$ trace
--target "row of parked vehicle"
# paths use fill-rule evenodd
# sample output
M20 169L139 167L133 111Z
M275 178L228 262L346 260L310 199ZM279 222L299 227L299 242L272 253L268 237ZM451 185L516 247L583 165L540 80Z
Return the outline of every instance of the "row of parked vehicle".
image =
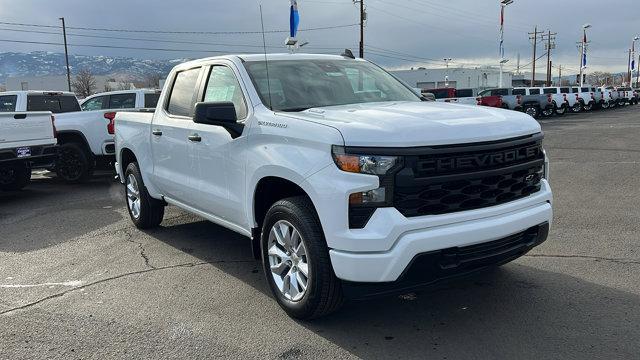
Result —
M479 92L477 96L473 96L473 89L440 89L428 90L427 92L433 94L437 101L464 104L485 106L501 108L524 112L535 118L548 117L555 115L561 116L569 112L577 113L583 111L591 111L595 109L607 109L621 106L638 104L640 100L640 90L629 88L599 87L591 86L575 87L528 87L487 89Z
M96 168L111 168L115 158L114 131L114 120L117 110L156 107L160 91L143 89L143 90L120 91L97 94L80 101L70 92L26 91L0 92L0 190L20 190L29 183L32 169L44 169L55 171L60 179L69 183L76 183L88 181Z

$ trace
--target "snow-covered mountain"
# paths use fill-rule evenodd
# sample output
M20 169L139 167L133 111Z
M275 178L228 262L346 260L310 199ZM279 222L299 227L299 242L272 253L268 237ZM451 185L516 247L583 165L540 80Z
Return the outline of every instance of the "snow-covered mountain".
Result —
M145 60L122 57L92 56L77 55L68 55L72 74L83 68L89 69L95 75L105 75L134 80L143 80L148 76L155 74L164 76L178 63L184 62L189 59L159 60ZM0 83L5 83L7 77L24 76L41 76L62 75L66 74L65 58L63 53L39 52L22 53L8 52L0 53Z

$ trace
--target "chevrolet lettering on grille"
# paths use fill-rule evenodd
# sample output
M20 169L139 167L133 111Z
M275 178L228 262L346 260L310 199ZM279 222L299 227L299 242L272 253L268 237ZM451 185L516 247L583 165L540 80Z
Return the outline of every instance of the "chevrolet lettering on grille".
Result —
M515 163L533 160L540 157L541 150L539 145L535 145L511 150L480 154L453 156L444 158L428 159L421 159L418 163L418 172L423 173L438 173L453 172L461 170L478 170L491 168L499 166L509 165Z

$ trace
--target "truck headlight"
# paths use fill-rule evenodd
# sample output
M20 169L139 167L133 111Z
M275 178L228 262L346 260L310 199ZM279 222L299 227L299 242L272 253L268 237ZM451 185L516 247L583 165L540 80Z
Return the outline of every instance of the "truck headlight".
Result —
M332 146L332 154L334 161L338 167L340 169L347 172L377 175L384 175L398 163L398 157L393 156L371 155L347 154L344 147L340 146Z

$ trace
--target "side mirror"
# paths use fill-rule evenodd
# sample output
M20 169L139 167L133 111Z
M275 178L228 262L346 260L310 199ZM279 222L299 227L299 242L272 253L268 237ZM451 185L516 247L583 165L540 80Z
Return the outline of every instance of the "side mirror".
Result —
M232 102L201 102L196 104L195 108L194 121L196 123L212 125L224 126L228 124L232 124L237 122L237 118L235 106Z
M244 128L244 124L237 122L237 115L235 107L232 102L201 102L196 104L193 121L196 123L209 125L220 126L227 130L233 139L237 138L242 135Z

